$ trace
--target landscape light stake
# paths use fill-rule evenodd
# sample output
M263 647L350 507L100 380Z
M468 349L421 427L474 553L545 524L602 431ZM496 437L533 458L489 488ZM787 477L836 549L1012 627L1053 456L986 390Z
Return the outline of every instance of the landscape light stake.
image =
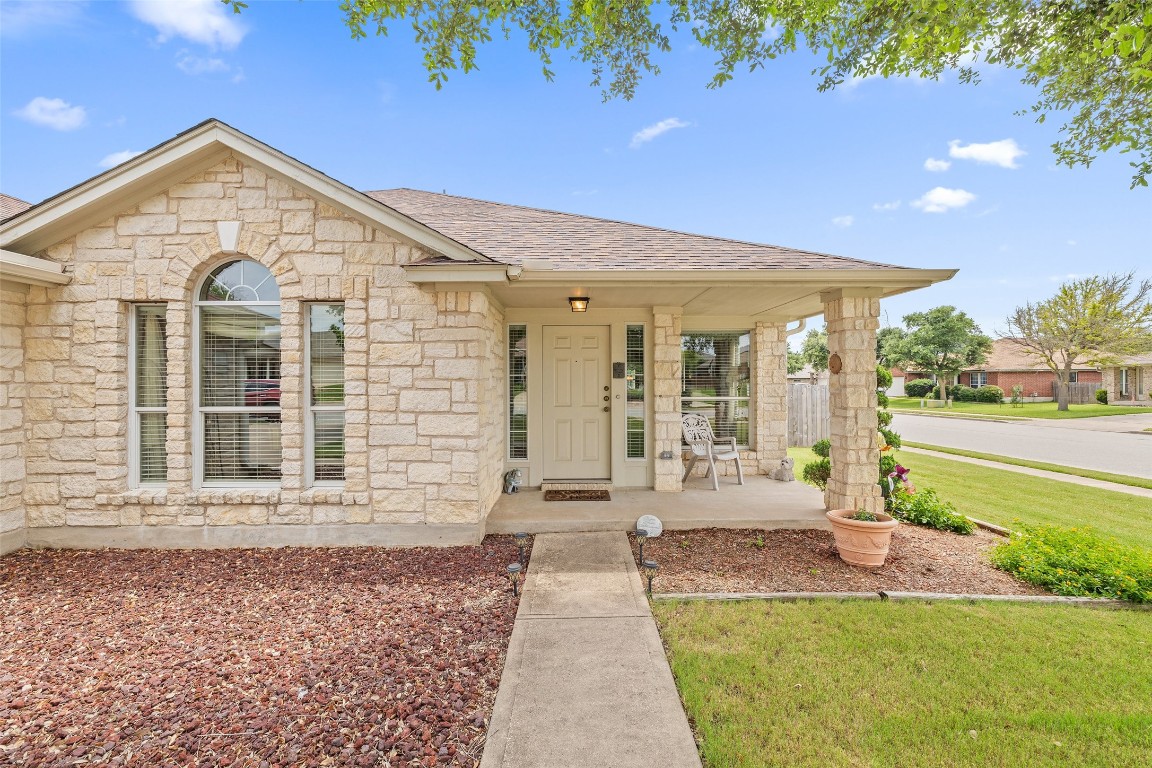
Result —
M519 587L522 577L522 566L518 563L512 563L507 566L508 577L513 589L514 597L519 597Z
M639 558L642 563L644 562L644 548L646 540L648 536L648 530L639 528L633 532L637 540L639 547Z
M651 599L652 593L652 582L655 577L659 567L655 561L649 560L644 560L642 563L643 573L647 580L647 594Z
M530 535L526 532L516 532L513 535L518 551L518 562L522 567L526 566L526 552L529 545L528 536Z

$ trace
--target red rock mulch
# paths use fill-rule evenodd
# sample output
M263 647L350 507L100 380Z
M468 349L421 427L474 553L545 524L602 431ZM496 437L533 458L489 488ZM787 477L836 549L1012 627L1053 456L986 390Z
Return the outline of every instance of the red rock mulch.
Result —
M516 610L504 572L517 553L510 537L490 537L479 547L400 550L361 548L192 551L23 551L0 558L0 763L17 766L128 765L273 766L477 765Z
M974 594L1048 594L990 566L984 553L1005 539L980 529L969 537L905 524L896 530L885 566L874 571L849 566L839 559L830 530L703 529L687 531L665 531L663 535L646 543L645 558L656 560L660 567L653 588L656 593L689 593L905 591L917 591ZM632 539L634 555L638 548Z

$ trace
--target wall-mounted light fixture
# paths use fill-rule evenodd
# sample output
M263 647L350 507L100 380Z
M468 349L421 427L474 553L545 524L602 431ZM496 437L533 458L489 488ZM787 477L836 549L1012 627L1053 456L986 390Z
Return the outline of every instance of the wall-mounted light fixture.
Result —
M582 313L587 311L590 300L588 297L571 296L567 298L572 312Z

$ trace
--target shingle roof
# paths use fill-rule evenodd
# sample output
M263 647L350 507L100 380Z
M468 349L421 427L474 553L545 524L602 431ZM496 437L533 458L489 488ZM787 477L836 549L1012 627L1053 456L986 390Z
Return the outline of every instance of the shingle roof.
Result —
M0 193L0 221L10 218L33 206L31 204L22 200Z
M681 232L630 223L409 189L370 191L365 194L488 257L508 264L521 264L527 260L545 260L558 270L620 270L653 269L702 270L781 269L891 269L899 267L832 255ZM421 263L439 263L444 260L432 259Z
M991 350L984 365L965 369L967 370L1006 371L1025 371L1038 370L1045 371L1050 370L1040 359L1026 354L1023 347L1009 338L995 339ZM1088 365L1080 362L1074 362L1073 370L1095 370L1095 366Z

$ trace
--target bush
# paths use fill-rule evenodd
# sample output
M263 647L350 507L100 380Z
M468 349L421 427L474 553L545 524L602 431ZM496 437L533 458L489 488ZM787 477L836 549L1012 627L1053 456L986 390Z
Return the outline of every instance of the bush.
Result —
M1104 405L1108 405L1108 391L1102 388L1096 390L1095 394L1095 398L1097 402Z
M924 397L934 389L935 385L933 381L929 379L915 379L906 382L904 387L905 395L909 397Z
M899 449L901 446L901 440L900 435L886 428L882 427L877 431L884 437L886 444L890 446L894 449Z
M821 458L805 465L802 474L802 478L805 482L824 490L830 477L831 465L829 458Z
M888 408L890 404L890 400L888 395L882 391L877 391L878 407L883 408Z
M977 398L977 389L963 385L956 385L949 388L949 395L953 400L961 402L974 402Z
M1000 387L992 385L985 385L974 390L976 401L986 403L1002 404L1004 400L1003 391Z
M891 372L888 369L881 365L877 365L877 389L881 390L885 390L892 386L893 380Z
M878 427L883 428L888 428L891 424L894 415L889 411L885 410L881 410L877 412L878 423Z
M966 517L958 513L952 504L939 498L933 489L925 489L912 493L898 485L889 497L886 505L891 515L899 520L913 524L966 535L971 534L975 529L975 524Z
M1044 588L1058 595L1123 599L1138 603L1152 602L1152 552L1123 545L1098 535L1091 528L1068 528L1022 525L1008 542L997 547L991 553L992 564L1027 582Z
M830 441L827 439L821 439L812 445L811 449L818 457L829 458L830 456Z
M888 453L881 454L879 465L879 482L887 489L887 479L888 475L895 471L897 464L896 459Z

